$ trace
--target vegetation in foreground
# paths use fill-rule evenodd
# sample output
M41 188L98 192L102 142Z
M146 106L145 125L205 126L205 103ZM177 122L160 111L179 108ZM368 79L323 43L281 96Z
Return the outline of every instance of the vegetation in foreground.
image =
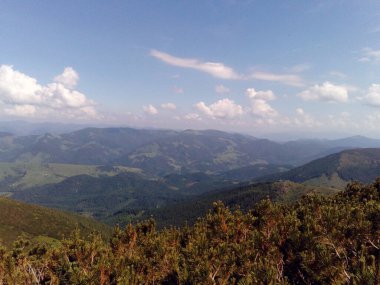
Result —
M0 284L369 284L380 284L380 178L374 183L368 186L353 182L343 192L331 197L320 196L313 194L303 197L298 203L291 205L280 205L267 200L262 201L246 214L239 210L232 211L220 203L215 203L214 210L191 227L171 228L156 232L154 220L146 221L135 226L129 225L124 229L116 228L110 241L106 242L96 235L91 236L89 241L83 240L77 232L70 238L63 240L61 244L51 248L41 245L31 247L22 240L17 241L11 250L0 249Z

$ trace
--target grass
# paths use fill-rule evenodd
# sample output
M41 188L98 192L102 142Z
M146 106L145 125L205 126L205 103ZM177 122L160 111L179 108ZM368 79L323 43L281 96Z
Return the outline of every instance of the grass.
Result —
M14 163L0 162L0 182L10 187L10 189L25 188L44 185L54 183L58 183L69 177L85 174L96 177L103 175L112 176L125 172L141 173L141 169L119 166L115 166L108 170L103 170L96 165L65 164L55 163L41 163L38 161L31 161L27 162L16 162Z
M76 229L80 229L84 236L94 231L101 233L105 237L110 235L110 229L106 226L94 220L64 212L43 207L27 204L7 198L0 197L0 239L5 246L9 246L12 242L16 240L18 236L22 235L30 239L60 240L63 236L68 236Z
M329 176L329 177L324 174L322 176L315 178L307 180L304 183L308 185L314 186L318 186L326 188L331 188L335 189L344 190L347 185L349 181L346 181L339 177L339 176L335 171L333 174Z

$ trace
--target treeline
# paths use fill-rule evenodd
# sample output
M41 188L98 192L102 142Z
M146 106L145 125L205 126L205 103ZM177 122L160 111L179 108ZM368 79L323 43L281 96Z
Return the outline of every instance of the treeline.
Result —
M134 226L129 224L125 229L115 228L112 238L105 242L100 236L94 235L88 240L83 240L77 232L65 239L57 246L51 247L40 245L29 246L24 240L18 240L12 249L0 249L0 284L368 284L380 285L380 179L370 185L350 184L345 191L331 197L324 197L316 195L307 195L294 205L280 205L265 199L247 214L237 210L231 210L220 203L215 203L213 211L197 221L193 227L173 228L156 231L154 220L148 220Z

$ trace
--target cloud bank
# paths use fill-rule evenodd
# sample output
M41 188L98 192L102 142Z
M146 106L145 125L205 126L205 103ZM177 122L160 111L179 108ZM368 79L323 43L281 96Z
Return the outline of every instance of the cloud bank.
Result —
M97 114L94 101L90 100L81 92L74 90L79 79L79 75L73 68L69 67L65 68L62 74L55 77L53 82L44 86L38 83L36 79L21 72L16 70L11 65L0 65L0 109L6 114L14 116L27 117L36 117L49 118L51 117L69 119L94 119Z
M243 114L243 107L237 104L233 101L227 98L224 98L208 106L202 101L200 102L195 105L198 110L204 114L213 118L226 119L231 119L239 116Z
M348 91L347 87L339 85L335 85L329 82L325 82L321 85L317 84L302 92L297 95L305 101L316 101L337 102L346 102L348 99Z

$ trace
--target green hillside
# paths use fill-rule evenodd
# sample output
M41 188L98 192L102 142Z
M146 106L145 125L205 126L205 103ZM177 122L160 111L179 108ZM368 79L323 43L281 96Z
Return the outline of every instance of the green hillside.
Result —
M0 184L3 191L7 192L11 192L27 188L60 182L70 177L80 175L87 175L95 177L106 176L113 176L122 173L141 173L140 169L131 168L123 166L107 166L89 165L73 164L51 163L44 163L35 156L32 160L19 162L0 162Z
M347 150L318 159L304 165L285 172L260 178L259 181L265 181L288 180L305 183L311 185L318 185L326 187L331 187L339 189L344 189L348 182L353 181L359 181L365 183L372 181L380 175L380 148L367 148L365 149L359 149Z
M80 229L82 233L86 235L94 231L97 231L106 236L110 233L110 229L106 226L100 223L88 218L78 216L64 212L38 206L27 204L4 197L0 197L0 239L2 243L8 246L22 234L29 239L38 240L61 239L63 235L66 236L70 235L76 228Z
M58 208L94 217L101 220L117 211L127 208L131 211L136 212L152 208L158 208L177 201L181 201L191 196L199 194L216 189L232 186L236 182L223 180L218 176L209 175L201 173L196 173L185 175L179 175L175 174L157 179L149 179L145 176L137 173L126 173L128 172L110 176L103 176L95 177L87 175L81 175L70 177L61 182L57 183L33 187L13 192L11 197L30 203L38 204L54 208Z
M137 217L137 220L146 219L153 216L159 227L170 226L181 226L194 223L198 217L205 215L212 207L214 201L221 201L226 205L232 208L238 206L242 211L247 211L253 207L262 200L267 198L285 204L293 203L306 194L315 193L326 195L332 195L339 191L335 189L305 185L289 181L276 182L260 183L230 187L228 189L211 191L183 201L169 204L160 208L145 210L143 214ZM136 219L135 214L137 212L127 207L110 216L105 220L110 224L125 224L132 220Z

